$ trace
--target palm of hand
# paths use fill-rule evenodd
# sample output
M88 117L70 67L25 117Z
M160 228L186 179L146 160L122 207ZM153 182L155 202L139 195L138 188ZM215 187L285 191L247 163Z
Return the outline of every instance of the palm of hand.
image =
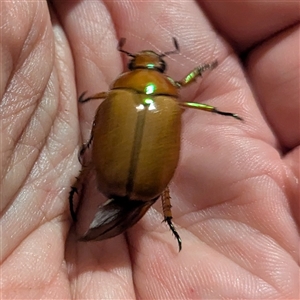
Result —
M299 72L294 71L295 64L299 70L299 57L293 49L298 41L297 28L291 28L251 51L243 74L236 58L224 41L212 34L199 8L192 3L180 8L194 20L195 28L190 31L206 52L198 54L197 45L181 43L183 55L170 64L168 74L184 74L196 65L183 57L192 57L197 63L218 58L220 66L201 81L182 93L190 101L204 102L210 98L218 108L239 113L246 120L243 124L225 117L187 110L183 116L182 149L180 164L171 186L174 221L183 240L183 251L178 255L176 244L166 226L162 225L160 212L153 209L131 230L124 235L99 243L80 243L76 241L69 216L67 199L70 186L80 167L77 158L80 131L87 138L97 103L80 107L79 124L77 113L76 88L93 92L107 90L108 85L122 70L121 57L115 48L116 40L104 7L84 7L87 16L83 16L83 7L60 3L55 4L62 28L53 14L51 26L45 3L16 4L15 12L9 2L4 5L2 37L3 52L2 89L1 113L2 127L2 179L1 183L2 201L2 290L4 298L60 298L103 298L123 299L140 298L166 299L183 298L296 298L298 280L298 219L296 211L299 198L299 128L293 125L298 121L299 93ZM119 36L125 36L134 43L139 40L134 33L138 27L151 42L142 39L139 45L132 44L132 52L155 46L167 51L166 41L157 40L161 28L153 20L154 34L129 19L128 8L106 3L113 20L122 20L122 26L115 21ZM212 18L218 16L218 9L207 6ZM160 3L162 12L172 8L166 4ZM284 64L281 59L286 53L291 53ZM170 24L164 21L161 26L168 29ZM247 40L238 46L246 49ZM259 100L259 105L254 99L253 90ZM144 7L136 6L142 11L150 12ZM199 32L206 32L205 39L200 36ZM187 43L191 40L182 36L182 40ZM95 204L99 195L93 195ZM282 104L284 98L290 99Z

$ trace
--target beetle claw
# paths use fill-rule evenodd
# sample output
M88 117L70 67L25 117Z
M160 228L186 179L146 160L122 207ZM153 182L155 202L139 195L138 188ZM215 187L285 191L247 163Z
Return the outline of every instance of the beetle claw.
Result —
M83 103L89 100L87 99L89 98L85 99L84 98L84 97L87 92L87 91L83 92L79 97L78 102Z
M172 218L170 217L166 217L164 221L166 222L174 235L177 240L179 249L179 253L181 251L182 247L182 241L172 222Z

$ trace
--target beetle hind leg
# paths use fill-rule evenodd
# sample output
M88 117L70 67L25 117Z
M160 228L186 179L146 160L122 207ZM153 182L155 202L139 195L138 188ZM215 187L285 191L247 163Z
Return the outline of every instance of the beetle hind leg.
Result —
M175 228L174 224L172 223L171 200L169 189L168 187L167 187L162 194L161 199L162 197L162 203L164 216L164 220L168 225L170 229L174 235L178 243L179 249L180 252L182 248L182 241L178 233Z

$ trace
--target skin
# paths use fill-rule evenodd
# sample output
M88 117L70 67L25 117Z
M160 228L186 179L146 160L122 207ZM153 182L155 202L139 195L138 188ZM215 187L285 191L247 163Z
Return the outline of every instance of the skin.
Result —
M294 299L299 297L299 22L299 4L295 2L222 2L166 1L150 2L52 1L51 18L45 1L9 1L1 3L1 96L0 109L1 131L1 295L3 299L19 298L36 299L135 299ZM109 85L124 68L122 55L115 48L120 37L127 37L126 50L134 53L146 48L158 51L172 51L172 36L178 38L181 54L166 58L169 68L167 73L178 81L197 65L218 59L219 66L182 92L183 100L209 103L223 110L238 113L244 121L187 108L183 116L182 147L180 163L170 185L174 223L183 241L183 250L178 254L176 241L163 221L159 200L142 220L125 234L106 241L85 243L79 241L68 210L68 192L81 167L77 158L80 145L87 140L98 101L78 105L77 96L87 89L90 94L108 90ZM89 188L86 197L96 207L103 198ZM82 223L87 217L84 212L81 217Z

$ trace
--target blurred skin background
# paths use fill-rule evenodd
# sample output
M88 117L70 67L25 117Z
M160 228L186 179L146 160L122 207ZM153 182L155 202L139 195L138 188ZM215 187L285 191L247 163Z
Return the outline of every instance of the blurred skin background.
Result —
M26 1L14 2L1 3L1 92L0 113L1 135L1 291L3 299L21 298L40 299L238 299L295 299L299 297L299 2L157 1ZM106 241L86 243L77 241L80 230L73 225L69 212L68 201L69 190L81 168L77 156L80 145L88 139L95 111L100 101L78 105L78 95L85 91L91 94L109 89L109 85L126 67L127 58L116 50L119 37L126 37L126 50L133 53L146 49L162 52L172 50L172 37L176 37L180 46L180 54L167 57L167 74L178 81L194 67L218 59L218 67L181 92L182 100L207 103L225 111L235 112L245 119L243 123L223 116L187 109L183 115L181 158L175 175L170 185L174 223L183 241L183 250L178 254L176 242L162 218L160 201L127 233ZM84 201L89 201L94 212L104 198L92 187L86 189ZM81 221L88 224L88 217L81 211Z

